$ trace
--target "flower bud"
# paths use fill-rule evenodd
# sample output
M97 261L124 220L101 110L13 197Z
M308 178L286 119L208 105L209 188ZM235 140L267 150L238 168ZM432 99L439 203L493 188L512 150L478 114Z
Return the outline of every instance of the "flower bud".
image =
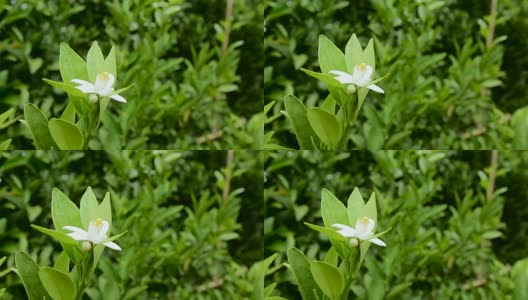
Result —
M89 98L89 101L93 103L97 103L97 102L99 99L97 95L95 94L90 94L88 98Z
M92 244L90 242L86 241L85 240L82 244L82 247L84 251L88 251L92 248Z
M357 90L355 85L353 84L351 84L347 86L347 92L350 94L354 94L356 91Z
M359 242L357 238L354 238L350 239L349 243L351 247L354 247L358 246Z

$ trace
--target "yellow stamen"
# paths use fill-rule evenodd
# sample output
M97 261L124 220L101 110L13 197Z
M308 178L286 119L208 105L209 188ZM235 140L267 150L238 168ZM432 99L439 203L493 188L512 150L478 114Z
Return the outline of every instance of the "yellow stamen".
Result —
M367 217L363 217L359 219L359 222L365 225L368 225L369 223L369 218Z
M101 228L103 225L103 220L99 218L98 217L95 221L95 225L97 228Z
M358 64L358 67L361 72L366 72L367 70L367 64L363 63L359 63L361 64Z
M110 73L106 72L102 72L104 73L100 73L98 76L103 80L108 80L109 78Z

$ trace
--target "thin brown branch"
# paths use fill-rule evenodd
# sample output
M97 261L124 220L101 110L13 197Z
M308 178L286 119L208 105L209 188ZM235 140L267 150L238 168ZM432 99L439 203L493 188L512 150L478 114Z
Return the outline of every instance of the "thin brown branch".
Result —
M235 150L228 150L227 154L226 165L226 171L225 184L223 192L223 201L225 202L228 200L230 192L232 176L233 167L234 151Z
M487 201L491 201L493 197L493 195L495 188L495 184L497 172L498 164L498 156L499 158L498 150L492 150L491 154L492 154L490 165L491 168L489 177L489 181L487 190L486 195Z
M226 52L229 46L230 41L231 25L233 14L233 10L234 0L227 0L226 4L226 8L225 21L226 21L225 36L222 48L222 53Z

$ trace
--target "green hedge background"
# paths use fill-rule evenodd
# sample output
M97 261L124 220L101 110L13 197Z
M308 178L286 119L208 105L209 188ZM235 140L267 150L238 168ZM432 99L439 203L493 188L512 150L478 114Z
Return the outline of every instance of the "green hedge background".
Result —
M359 188L365 198L375 191L378 205L379 231L392 227L391 231L381 238L388 244L386 248L372 246L353 287L353 299L511 299L513 286L511 267L516 261L528 257L528 190L526 184L528 177L528 152L499 151L496 172L491 165L491 154L487 151L360 151L341 152L306 151L275 151L266 153L265 214L264 229L265 257L279 253L265 284L278 283L276 293L288 299L301 299L293 275L282 263L287 263L286 252L289 247L297 247L310 258L322 259L330 247L329 239L307 227L303 222L322 225L320 212L321 190L327 188L345 203L355 186ZM487 196L490 182L494 182L492 197ZM496 175L496 180L490 180L492 172Z
M489 50L485 44L490 31L489 18L491 1L472 0L468 1L444 0L399 1L387 0L353 1L305 0L280 1L266 0L265 5L266 28L264 44L265 57L264 88L266 103L276 102L267 119L265 132L276 131L271 142L295 149L299 148L289 121L279 112L284 109L283 100L286 95L294 94L309 107L321 104L328 94L323 84L303 73L300 68L319 71L317 59L318 36L323 33L342 50L353 32L357 35L364 48L370 38L374 39L376 55L376 79L390 72L389 77L378 84L385 90L385 95L370 93L359 115L348 149L523 149L512 142L513 128L510 114L527 105L528 61L526 57L528 26L528 2L521 0L498 0L498 14L494 37L495 45ZM379 140L374 148L368 142L369 138Z
M60 81L58 63L60 42L65 42L85 58L92 41L98 41L105 54L116 45L119 77L117 83L119 87L136 84L123 95L129 100L127 104L112 103L98 138L90 144L90 149L261 149L263 96L262 89L263 47L262 43L263 3L256 0L235 1L229 47L224 51L222 47L226 38L226 1L202 0L141 1L137 0L117 1L84 1L70 0L50 1L27 0L23 1L0 1L0 112L12 107L16 109L15 116L21 118L25 103L35 103L48 117L60 115L67 102L67 95L43 82L42 77ZM34 149L29 131L18 121L0 134L13 139L11 149ZM219 138L208 138L213 132L224 134Z
M118 242L124 251L105 251L86 299L250 299L255 285L249 269L263 258L262 222L254 222L263 219L263 154L253 151L235 151L231 163L227 164L227 151L126 151L114 152L92 151L81 152L39 151L12 151L0 153L0 257L7 256L7 261L0 268L0 287L7 289L3 299L25 299L25 294L20 278L9 269L14 267L14 253L25 250L41 265L52 265L60 251L60 245L51 238L31 228L31 224L53 228L50 209L52 188L57 187L78 205L81 197L87 187L91 186L100 201L108 190L111 194L114 232L129 231Z

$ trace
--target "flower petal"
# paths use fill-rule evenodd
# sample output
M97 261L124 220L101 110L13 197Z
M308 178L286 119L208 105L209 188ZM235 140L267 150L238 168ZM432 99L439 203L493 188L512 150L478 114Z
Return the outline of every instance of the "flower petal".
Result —
M83 231L84 232L76 231L78 232L74 232L67 234L69 236L76 240L80 241L89 240L88 237L88 233Z
M342 229L338 231L337 232L345 237L356 237L357 235L355 229L349 226L341 224L334 224L331 226Z
M375 221L372 219L370 218L368 219L367 232L372 233L373 230L375 225Z
M385 91L378 86L374 84L370 84L372 85L368 85L365 87L375 92L381 93L383 94L384 92Z
M103 243L103 245L115 250L121 251L121 247L116 244L116 243L110 241L108 242Z
M73 226L64 226L63 229L72 231L73 232L87 232L81 228Z
M106 236L107 233L109 229L109 224L108 222L103 220L102 222L102 226L99 230L99 234L102 235Z
M331 74L338 75L338 76L334 78L340 82L340 83L344 84L348 84L353 83L353 76L345 72L344 72L337 70L331 70L329 73Z
M113 74L108 73L108 77L109 77L104 88L106 90L112 89L113 90L112 88L115 81L115 78Z
M359 86L363 86L370 81L370 79L372 75L373 70L371 66L369 65L363 64L359 64L354 67L354 69L352 75L353 83Z
M117 94L115 95L110 96L110 98L115 100L119 102L126 103L127 103L126 99L123 97Z
M86 94L93 93L95 93L95 86L91 84L82 84L84 85L76 86L77 90L78 89L82 92Z
M93 85L93 84L87 81L78 79L73 79L69 81L72 81L70 82L76 83L80 85Z
M386 247L385 241L384 243L382 240L381 240L377 238L372 238L374 239L367 240L377 245L381 246Z

